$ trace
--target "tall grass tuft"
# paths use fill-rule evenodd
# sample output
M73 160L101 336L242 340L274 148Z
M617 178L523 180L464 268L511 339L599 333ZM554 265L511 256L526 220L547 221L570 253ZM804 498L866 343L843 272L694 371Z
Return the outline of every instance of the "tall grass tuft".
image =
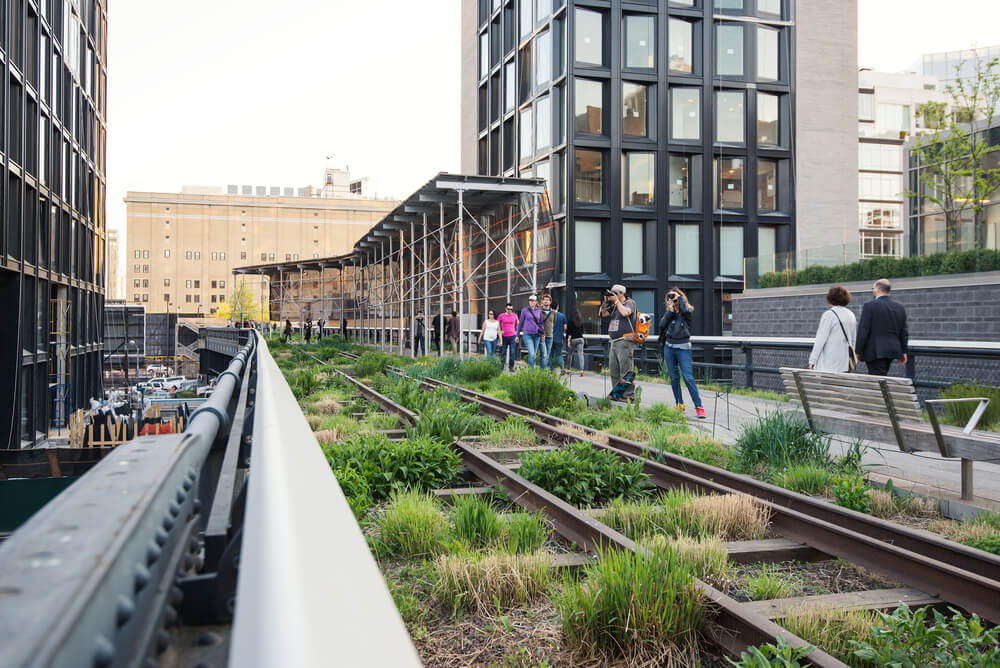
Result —
M524 417L516 415L509 415L504 421L492 423L485 436L485 441L492 445L519 446L519 447L535 445L538 441L538 436L532 429Z
M854 656L850 641L869 642L873 636L873 628L881 625L877 613L872 611L852 609L835 609L819 606L810 606L784 618L776 620L778 624L793 634L818 647L841 661L850 665L861 665L860 661Z
M796 492L812 495L822 495L826 494L831 484L832 474L829 469L812 464L800 464L789 467L777 476L777 481L781 486Z
M459 380L469 383L481 383L499 377L502 373L503 368L501 360L497 357L490 358L476 358L463 362L458 370Z
M731 455L731 451L729 447L705 434L690 432L686 430L678 431L676 425L668 424L656 428L650 435L649 442L651 449L657 452L666 452L721 468L727 468Z
M994 429L1000 426L1000 388L995 387L974 381L956 383L940 391L940 399L953 399L971 397L982 397L989 398L990 402L978 425L977 429ZM944 404L944 422L954 425L965 426L979 404L974 401Z
M467 404L449 400L425 407L419 412L420 418L417 424L408 430L408 436L426 436L435 438L444 443L450 444L464 436L481 434L489 428L493 423L492 419L479 414L478 409L474 404Z
M369 351L362 354L354 364L354 370L357 375L364 378L370 378L384 371L386 367L390 365L391 361L389 356L381 352Z
M392 441L383 434L360 434L352 437L340 444L323 444L323 451L334 473L349 464L368 482L374 500L386 499L392 492L408 489L431 490L446 486L456 477L460 463L460 456L446 444L426 436L409 438L400 442Z
M646 421L655 424L686 424L686 419L683 413L677 410L665 403L657 402L651 405L643 411L643 416Z
M501 539L504 548L510 553L521 554L530 553L541 549L551 532L543 517L539 514L518 512L509 515L503 528Z
M390 555L400 557L416 557L433 555L443 550L448 535L448 521L438 502L428 494L412 491L394 493L385 509L384 513L377 518L378 543L382 551Z
M830 439L810 430L808 423L802 418L792 413L778 411L758 417L757 422L746 425L737 439L735 453L740 468L743 472L754 473L762 470L777 471L796 465L807 464L826 466L830 461Z
M488 545L501 535L502 526L499 516L491 507L488 501L480 497L471 495L458 497L455 502L452 514L455 536L469 546L480 547Z
M301 401L319 388L321 384L312 370L308 369L299 369L289 372L286 376L289 386L297 400Z
M569 647L582 654L609 662L619 659L632 663L655 665L696 665L698 635L706 617L706 602L695 580L692 568L683 561L676 550L652 546L647 550L630 552L611 550L602 553L599 560L584 569L586 580L566 583L556 600L565 637Z
M779 599L789 597L796 587L796 581L784 574L776 567L763 564L760 574L745 577L744 585L750 598L755 601Z
M544 369L523 369L513 374L496 379L500 389L506 390L512 402L531 409L541 411L547 411L575 397L574 393L562 384L557 376Z
M712 536L728 541L763 539L770 518L768 510L752 497L743 494L695 496L679 491L672 491L653 501L647 500L636 502L617 500L599 514L599 520L635 540L654 534L695 537Z
M681 560L691 568L695 577L702 579L718 589L727 591L730 583L728 563L728 555L726 547L717 537L709 536L694 538L686 536L670 537L658 535L641 544L644 548L669 549L677 552Z
M528 554L516 554L502 553L480 554L474 553L440 555L435 563L437 582L434 591L435 597L444 605L453 610L471 610L481 614L497 613L498 608L508 608L516 604L526 604L540 596L548 589L552 572L549 555L544 552L535 552Z

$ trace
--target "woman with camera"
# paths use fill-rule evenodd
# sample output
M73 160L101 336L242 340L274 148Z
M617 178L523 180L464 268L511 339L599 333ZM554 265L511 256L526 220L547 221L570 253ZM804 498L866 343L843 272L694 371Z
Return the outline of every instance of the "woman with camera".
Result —
M677 410L683 413L685 409L680 381L682 375L695 406L697 417L704 420L706 414L694 378L691 352L690 329L694 310L681 289L671 288L665 296L666 311L659 324L660 340L664 342L663 351L664 361L669 372Z

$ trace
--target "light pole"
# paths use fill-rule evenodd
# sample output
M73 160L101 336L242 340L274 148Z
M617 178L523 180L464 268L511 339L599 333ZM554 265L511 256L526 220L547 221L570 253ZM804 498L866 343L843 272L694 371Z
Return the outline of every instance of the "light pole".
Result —
M129 394L129 348L135 345L135 340L129 340L124 344L125 350L125 375L126 393Z

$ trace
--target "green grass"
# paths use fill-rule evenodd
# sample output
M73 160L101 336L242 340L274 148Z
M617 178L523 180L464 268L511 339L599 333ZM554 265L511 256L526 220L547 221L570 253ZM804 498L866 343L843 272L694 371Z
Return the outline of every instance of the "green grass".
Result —
M727 590L729 585L728 553L725 545L715 536L703 536L695 538L684 536L668 538L659 534L642 543L644 547L656 549L670 549L676 551L683 562L691 568L694 576L711 584L718 589Z
M501 540L504 548L510 553L521 554L530 553L541 549L551 532L543 517L539 514L518 512L508 515L502 533Z
M710 391L722 394L730 394L780 402L788 402L789 398L787 394L768 390L761 390L734 386L710 382L706 383L698 383L699 389Z
M426 557L443 551L448 535L448 521L437 500L427 494L411 490L396 493L391 498L383 513L377 517L375 524L377 529L379 551L395 557Z
M830 463L830 438L811 431L807 422L796 414L780 411L758 416L757 421L746 424L737 439L735 450L736 463L742 472L756 474L782 470L796 465L807 464L826 466Z
M666 452L721 468L728 468L731 457L731 451L729 447L705 434L691 432L686 429L679 429L677 425L668 424L657 428L651 434L649 440L650 449L656 452Z
M392 362L389 356L381 352L367 351L362 354L354 364L354 371L360 377L365 378L369 378L383 372Z
M539 440L537 435L525 419L517 415L509 415L504 421L492 423L485 435L485 441L492 445L506 445L520 447L535 445Z
M727 541L760 539L764 536L769 519L768 511L748 495L719 495L695 496L683 490L671 490L653 499L643 499L636 502L616 499L597 516L599 520L635 541L657 534L673 537L687 536L696 538L714 536Z
M829 469L811 464L798 464L780 472L775 477L775 482L781 486L799 493L813 495L825 495L829 489L833 475Z
M522 369L513 374L502 376L496 379L497 387L506 391L512 402L531 409L546 412L559 405L576 398L575 394L562 384L558 376L546 370L538 369Z
M621 461L613 453L593 448L589 443L577 442L558 450L524 453L521 458L520 475L568 502L581 507L599 505L617 497L638 498L649 493L652 487L648 475L643 472L641 461Z
M646 421L656 425L668 423L671 424L686 424L686 419L683 413L677 410L673 406L660 402L655 402L643 411L643 416Z
M498 515L491 507L489 501L478 496L459 496L455 501L452 513L452 518L455 536L469 546L480 547L488 545L500 537L502 530L501 520Z
M449 444L465 436L482 434L492 425L493 419L479 414L477 405L448 400L437 404L428 406L419 412L420 418L416 425L408 429L408 436L428 436Z
M987 430L1000 428L1000 388L995 387L974 381L969 381L954 384L940 391L940 399L951 399L971 397L982 397L989 398L990 402L984 414L979 421L977 428ZM943 404L943 413L942 418L945 423L953 425L965 426L979 404L974 401Z
M788 597L795 591L797 583L775 567L763 564L760 574L745 577L743 584L749 596L755 601L778 599Z
M437 581L433 594L441 604L454 611L471 610L481 614L493 614L516 605L526 604L541 596L548 590L551 583L552 569L549 555L544 552L535 552L528 554L488 553L461 553L441 555L435 563Z

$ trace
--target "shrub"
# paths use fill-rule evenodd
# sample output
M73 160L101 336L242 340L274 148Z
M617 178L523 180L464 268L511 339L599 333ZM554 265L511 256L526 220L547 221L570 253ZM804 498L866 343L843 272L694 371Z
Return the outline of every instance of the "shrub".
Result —
M464 436L480 434L488 428L493 423L492 419L479 414L477 406L470 404L460 403L449 400L425 407L420 413L420 420L408 430L409 437L426 436L435 438L444 443L450 444Z
M551 568L549 556L546 552L535 552L530 554L511 554L503 553L481 554L453 554L440 556L435 563L437 579L434 595L444 605L453 610L472 610L480 614L496 613L499 608L507 608L513 605L528 603L547 591L551 578Z
M477 496L459 496L455 502L453 510L453 520L455 536L470 546L485 546L497 539L501 533L501 524L499 516L490 506L489 502Z
M617 497L637 498L649 492L651 485L640 461L621 461L614 453L595 449L588 443L576 442L558 450L523 453L519 475L570 503L579 506L599 505Z
M992 429L1000 426L1000 388L995 387L974 381L956 383L940 391L940 399L952 399L972 397L982 397L989 398L990 402L984 414L978 424L978 429ZM944 412L942 418L945 423L964 427L978 406L978 402L972 401L967 402L947 403L943 405Z
M301 401L310 394L320 387L320 383L315 374L311 369L298 369L286 374L286 378L296 400Z
M485 381L489 381L501 375L503 368L501 361L497 356L492 358L477 358L465 361L459 368L459 380L469 383L481 383Z
M423 372L424 376L444 381L449 382L458 378L460 373L461 361L456 357L441 357L429 368Z
M1000 555L1000 535L995 535L984 536L980 538L971 538L964 541L965 545L997 555Z
M504 526L501 539L506 550L511 553L530 553L540 549L548 538L551 532L543 517L539 514L527 513L515 513L508 516Z
M666 423L677 424L686 424L686 419L683 413L666 404L661 402L657 402L645 409L643 413L645 420L654 424L662 424Z
M829 470L812 464L801 464L792 466L781 472L778 478L778 484L790 490L804 494L817 495L824 495L829 487L832 476Z
M869 487L862 476L856 475L839 475L832 479L831 492L835 500L835 504L858 512L867 513L871 512L871 501L868 495Z
M731 449L720 441L706 435L688 432L685 428L681 433L676 432L678 426L669 424L656 428L650 436L649 445L658 452L668 452L683 457L721 468L728 468L731 455Z
M829 438L811 431L808 424L803 418L791 413L777 411L757 418L757 423L750 423L745 426L737 439L735 454L743 472L753 473L763 468L776 471L800 464L812 464L825 467L830 461L830 442Z
M448 522L436 499L424 493L410 490L394 494L384 512L375 520L378 531L378 544L381 550L390 555L400 557L426 556L442 551L447 538Z
M346 465L334 471L335 477L348 502L351 509L357 519L361 519L373 502L370 486L365 478L355 469L350 465Z
M567 582L556 601L565 637L569 646L580 653L603 656L608 662L621 657L631 663L696 665L697 661L697 639L706 615L706 602L689 566L680 557L676 550L654 548L635 552L612 550L602 553L599 560L585 567L586 581Z
M354 365L354 370L357 375L364 378L369 378L383 372L387 366L391 363L389 356L381 352L367 351L360 356Z
M525 418L517 415L509 415L503 422L492 422L486 434L486 442L492 445L527 446L534 445L538 442L538 437Z
M812 665L807 662L805 664L800 661L814 651L815 647L811 645L795 649L790 646L783 636L779 635L775 644L770 643L758 646L751 646L741 653L739 661L735 661L727 657L727 661L736 668L769 668L773 667L790 668L801 668L805 665Z
M501 389L505 389L513 402L531 409L544 412L565 402L575 397L574 393L562 384L557 376L546 370L540 369L523 369L515 373L501 377L497 380Z
M744 583L747 592L751 599L755 601L787 598L795 589L795 581L784 575L775 567L770 567L766 564L763 564L761 572L756 575L746 577Z

